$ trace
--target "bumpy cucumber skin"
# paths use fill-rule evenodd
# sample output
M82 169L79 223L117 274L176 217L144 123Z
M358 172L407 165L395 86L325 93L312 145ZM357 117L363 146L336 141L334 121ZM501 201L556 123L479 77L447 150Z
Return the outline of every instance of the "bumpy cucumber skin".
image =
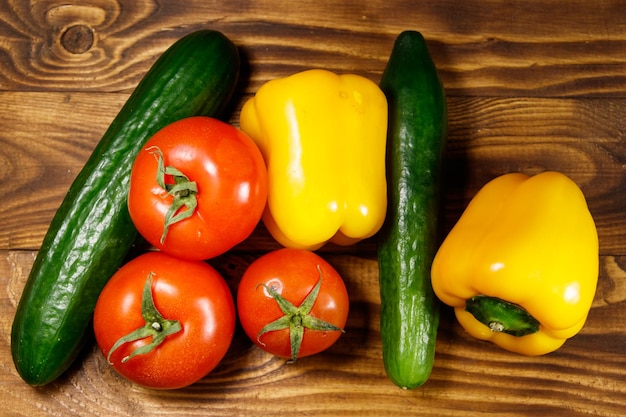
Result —
M434 363L435 345L439 321L439 303L432 289L430 275L431 264L437 250L441 168L447 133L447 107L445 93L423 37L419 32L407 31L401 33L396 40L380 83L389 103L389 122L387 152L388 208L386 222L379 235L378 249L379 276L381 300L381 332L384 366L389 379L400 388L410 389L423 385L429 379Z
M17 370L24 381L34 386L45 385L55 380L73 363L86 339L97 299L106 282L121 265L138 236L127 211L127 195L132 162L143 145L157 130L181 118L197 115L217 116L231 98L239 76L240 59L236 46L219 31L200 30L183 37L167 49L144 77L103 136L72 185L52 221L29 276L15 315L11 336L11 352Z

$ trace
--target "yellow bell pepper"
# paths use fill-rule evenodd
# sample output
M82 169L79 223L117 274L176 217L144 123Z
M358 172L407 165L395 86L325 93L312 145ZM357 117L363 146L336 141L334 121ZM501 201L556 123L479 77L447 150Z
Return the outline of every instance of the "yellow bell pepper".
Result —
M240 126L258 145L266 161L269 183L267 206L263 218L265 226L275 239L284 246L314 250L329 241L342 245L352 244L375 234L381 227L385 217L387 204L385 169L385 154L387 123L387 101L383 93L375 83L364 77L352 74L339 75L325 70L314 69L267 82L244 105L240 114Z
M594 297L599 273L599 252L597 231L583 194L576 184L565 175L555 172L546 172L530 177L520 173L506 174L491 181L478 192L441 245L434 259L431 272L433 289L442 302L453 307L458 321L469 334L479 339L490 341L505 349L525 355L542 355L558 349L565 341L578 333L584 325Z

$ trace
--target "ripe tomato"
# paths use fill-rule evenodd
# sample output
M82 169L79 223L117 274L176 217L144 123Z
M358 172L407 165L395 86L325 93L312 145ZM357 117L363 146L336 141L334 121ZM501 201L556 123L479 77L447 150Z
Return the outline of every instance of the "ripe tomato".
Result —
M159 252L148 252L128 262L113 276L102 291L95 308L93 324L97 343L101 351L118 373L137 384L156 389L172 389L187 386L197 381L213 370L225 355L233 338L236 320L234 301L229 288L217 271L205 262L184 260ZM151 344L153 336L167 333L168 325L173 333L164 337L161 343L146 354L136 350ZM152 330L152 334L139 335L135 341L120 342L112 349L121 338L145 326ZM142 303L152 296L154 311L150 314ZM178 331L172 324L176 322L181 326ZM134 352L135 356L125 359Z
M131 218L140 234L151 244L162 251L187 259L204 260L222 254L249 236L260 220L267 198L267 170L260 150L245 133L231 125L209 117L197 116L183 119L166 126L151 137L135 159L131 172L128 207Z
M318 353L326 349L336 342L342 333L348 316L349 308L348 294L343 280L335 269L319 255L307 250L288 248L283 248L266 254L255 260L247 269L241 279L237 293L237 307L240 322L248 337L258 346L271 354L293 360ZM315 326L317 330L306 328Z

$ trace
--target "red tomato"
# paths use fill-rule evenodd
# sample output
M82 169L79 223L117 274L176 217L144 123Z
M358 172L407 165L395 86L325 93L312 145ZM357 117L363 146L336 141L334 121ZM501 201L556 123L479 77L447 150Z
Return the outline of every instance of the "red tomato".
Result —
M198 116L183 119L166 126L150 138L134 162L131 173L128 206L130 216L138 231L150 244L163 251L185 259L204 260L222 254L249 236L260 220L267 198L267 170L261 153L256 145L245 133L233 126L210 117ZM171 167L179 171L197 190L165 190L182 180L171 172ZM168 209L179 215L192 215L165 227ZM158 183L159 159L165 171L162 184ZM193 210L183 204L195 200L196 206Z
M294 359L315 354L325 350L338 340L348 317L349 307L348 295L344 282L336 270L320 256L308 250L283 248L264 255L253 262L245 272L240 282L237 293L237 306L239 319L246 334L257 346L274 355L281 357ZM304 306L306 297L312 294L319 281L319 292L315 298L309 313L301 317L303 322L314 321L319 325L325 324L334 326L336 330L312 330L305 327L300 346L292 351L290 335L298 331L296 327L287 328L279 321L300 322L299 318L292 320L285 319L286 314L272 294L272 290L286 300L295 308ZM266 325L273 322L283 329L279 330L271 330L258 335Z
M138 384L155 389L171 389L185 387L199 380L216 367L226 353L233 338L236 320L234 301L229 288L217 271L205 262L182 260L161 252L149 252L130 261L117 271L104 288L97 302L94 315L94 328L97 344L117 372L126 378ZM162 343L148 353L138 354L123 362L133 351L152 342L153 338L148 336L132 342L122 344L110 353L113 346L121 338L144 326L153 324L156 320L145 320L142 316L142 294L150 275L152 279L151 290L154 306L163 319L179 322L181 329L165 337Z

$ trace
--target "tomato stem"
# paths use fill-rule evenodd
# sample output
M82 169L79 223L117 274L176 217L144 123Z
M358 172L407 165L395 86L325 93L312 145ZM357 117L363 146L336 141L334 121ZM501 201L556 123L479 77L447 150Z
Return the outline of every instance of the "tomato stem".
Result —
M196 196L198 192L197 183L194 181L190 181L188 177L175 167L171 166L165 166L163 154L159 147L153 146L145 149L150 153L155 156L158 165L156 179L158 185L162 187L167 193L173 197L173 201L165 215L164 228L160 241L163 245L170 226L175 223L179 222L192 216L196 210L197 204L197 200ZM174 184L165 182L165 175L173 176Z
M315 317L310 314L319 293L322 281L322 271L318 264L319 279L314 287L301 304L297 307L279 294L270 286L262 284L267 291L278 304L284 315L274 321L269 323L262 328L257 335L257 339L262 345L261 336L267 332L280 330L289 329L291 354L291 362L295 362L299 353L304 335L304 329L316 331L339 331L344 332L344 330L330 323Z
M145 325L124 336L117 340L108 353L107 360L111 364L110 358L113 352L123 345L129 343L149 337L152 337L152 342L136 349L122 359L122 363L126 362L137 355L146 354L150 352L163 343L166 337L182 330L182 327L178 321L165 319L156 308L152 294L152 284L153 272L148 275L142 294L142 316L145 321Z

